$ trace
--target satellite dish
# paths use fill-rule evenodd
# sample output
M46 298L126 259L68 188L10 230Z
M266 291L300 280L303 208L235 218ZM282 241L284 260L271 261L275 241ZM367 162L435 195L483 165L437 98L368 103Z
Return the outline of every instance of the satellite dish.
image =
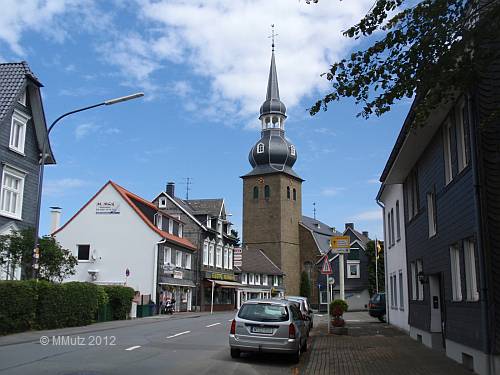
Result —
M97 260L97 250L95 249L92 250L91 258L93 261Z

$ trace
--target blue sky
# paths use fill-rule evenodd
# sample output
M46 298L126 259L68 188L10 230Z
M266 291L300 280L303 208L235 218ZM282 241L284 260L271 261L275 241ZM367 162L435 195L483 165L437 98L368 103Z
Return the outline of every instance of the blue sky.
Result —
M177 195L185 197L184 177L192 178L190 198L223 197L241 234L242 182L239 177L249 171L248 151L259 138L258 112L265 95L270 58L270 23L276 23L276 58L281 98L288 108L287 136L296 144L298 156L294 169L303 179L303 214L311 216L315 201L319 219L340 230L347 221L354 221L357 228L382 237L381 211L375 203L379 177L409 106L407 102L397 104L387 116L367 120L355 118L359 109L349 100L333 104L327 112L310 117L306 109L329 88L320 74L328 69L328 64L360 46L341 36L341 31L358 19L372 4L371 0L351 2L325 1L313 6L294 0L236 0L116 1L70 0L37 1L4 0L0 23L0 61L26 60L43 85L44 106L48 123L68 110L139 91L145 91L145 98L81 113L63 120L52 133L51 140L58 164L46 169L42 212L41 233L49 232L49 206L63 207L63 221L67 220L109 179L148 199L152 199L164 188L167 181L175 181Z

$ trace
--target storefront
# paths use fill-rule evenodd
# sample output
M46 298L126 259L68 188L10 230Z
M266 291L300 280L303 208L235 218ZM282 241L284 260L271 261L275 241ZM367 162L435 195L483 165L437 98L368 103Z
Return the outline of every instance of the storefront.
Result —
M175 311L178 312L192 311L193 307L193 300L195 284L191 279L184 278L186 276L186 271L173 271L172 277L165 275L160 275L158 286L158 296L159 306L164 301L175 299Z
M236 292L237 288L242 287L240 283L236 282L234 274L210 272L205 272L205 277L202 283L202 295L203 311L223 311L234 310L236 307Z
M242 304L246 301L253 299L261 299L280 298L284 298L284 289L279 288L253 288L244 286L239 288L238 287L236 300L237 300L236 307L237 305L238 310Z

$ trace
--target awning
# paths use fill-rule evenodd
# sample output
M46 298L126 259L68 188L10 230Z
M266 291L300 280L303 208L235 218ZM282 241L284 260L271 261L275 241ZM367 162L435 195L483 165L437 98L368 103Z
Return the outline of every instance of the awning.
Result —
M177 286L194 288L195 286L195 284L191 281L189 279L189 282L182 283L178 282L163 282L157 283L160 285L166 285Z
M240 283L236 282L219 280L207 279L208 281L215 282L215 284L219 285L219 286L227 288L233 288L240 287L243 285Z

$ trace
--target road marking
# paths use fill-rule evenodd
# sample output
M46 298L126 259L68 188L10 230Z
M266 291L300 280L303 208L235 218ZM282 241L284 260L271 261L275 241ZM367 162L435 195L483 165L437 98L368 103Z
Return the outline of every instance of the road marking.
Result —
M322 314L313 314L316 316L321 317L325 316Z
M233 319L229 319L231 320L228 320L228 322L232 322Z
M222 324L220 323L215 323L213 324L208 325L205 327L209 328L207 327L211 327Z
M168 336L167 339L173 338L178 336L186 334L192 332L190 331L185 331L174 335Z
M131 351L141 347L142 346L134 346L130 347L124 350L128 351Z
M361 322L361 320L344 320L347 322Z

